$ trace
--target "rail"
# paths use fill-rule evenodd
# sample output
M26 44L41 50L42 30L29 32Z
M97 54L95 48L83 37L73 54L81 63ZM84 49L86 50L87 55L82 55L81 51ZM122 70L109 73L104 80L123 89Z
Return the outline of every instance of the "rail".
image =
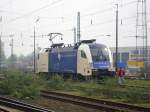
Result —
M43 97L52 99L61 101L66 102L67 102L83 106L91 108L97 109L108 112L119 111L134 112L150 112L150 108L148 108L132 105L127 104L123 103L114 102L105 100L100 100L84 97L72 95L61 93L56 92L44 91L45 90L41 91L41 96L43 96Z
M0 112L10 112L10 111L4 108L0 107Z
M12 99L2 96L0 96L0 105L5 105L3 106L9 107L20 110L28 112L55 112L51 110L50 110L40 107L35 106L27 103L24 103L24 102Z

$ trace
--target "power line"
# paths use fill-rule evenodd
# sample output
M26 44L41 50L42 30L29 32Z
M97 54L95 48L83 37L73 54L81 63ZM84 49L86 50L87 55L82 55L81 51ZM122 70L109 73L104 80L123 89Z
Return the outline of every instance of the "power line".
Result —
M85 26L81 27L84 28L85 27L98 25L107 24L112 22L116 20L109 20L107 21L106 21L98 23L92 24ZM128 20L133 19L137 16L131 16L129 17L125 17L119 20L125 21L123 20ZM47 26L56 26L56 24L50 24L52 25L47 25L39 28L47 28ZM23 30L25 31L20 31L23 32L27 32L27 30ZM68 30L67 28L65 31ZM54 18L49 18L52 19ZM71 30L70 28L69 31ZM60 25L59 23L58 25ZM40 18L41 18L41 17L40 16ZM57 17L56 16L56 18L57 18ZM59 18L59 17L58 16L58 18ZM82 19L82 18L81 17L81 19ZM65 21L65 23L66 23L66 22ZM31 29L31 28L30 27L30 29ZM29 30L29 29L28 28L28 30Z
M47 5L41 7L30 12L23 15L10 20L11 21L6 22L8 23L16 21L16 20L24 18L28 16L31 16L32 14L44 9L49 7L53 5L62 1L63 0L58 0L54 1L51 3Z
M84 17L91 16L103 13L107 12L112 10L114 8L108 8L103 10L102 10L88 14L83 15L80 17Z
M12 11L11 11L0 9L0 12L12 14L21 15L23 14L19 12L14 11L16 12Z
M90 36L87 37L111 37L111 35L109 34L105 34L107 35L103 34L94 34L93 36L93 34Z
M111 20L103 22L102 22L90 25L88 26L92 26L104 24L113 22L115 20ZM132 2L127 3L130 4L136 1L132 1ZM96 12L95 11L95 13L96 13ZM64 17L63 16L63 18L64 18Z
M106 9L105 9L91 13L80 16L83 17L91 16L104 13L109 11L113 11L111 10L115 8L108 8ZM120 7L124 7L134 3L136 3L136 1L131 1L126 3L125 3L121 5L118 6Z
M7 6L9 3L10 5L10 1L11 0L7 1L3 4L0 5L1 8ZM6 4L6 5L5 6L5 4Z
M35 12L47 7L50 5L52 5L52 3L48 5L47 4L44 8L44 6L29 13L28 13L16 18L9 21L10 22L17 21L15 20L20 19L33 13L35 13ZM110 10L113 8L109 8L107 9L106 9L96 12L86 15L82 15L85 16L101 13L100 12L102 13L106 11ZM55 19L58 17L50 17L51 18L41 17L44 19ZM133 3L136 1L130 1L132 2L128 2L123 5L128 5ZM67 17L59 17L58 18L58 19L62 19L63 18L63 19ZM58 1L55 1L55 3L59 1L60 0L56 0ZM66 23L66 21L64 22L63 20L63 23ZM67 21L68 21L68 20L67 19ZM54 23L54 25L55 25L55 24Z
M101 22L90 25L83 26L82 28L93 27L99 25L108 24L114 22L116 20L110 20L102 22ZM123 20L127 20L135 18L135 16L129 16L131 17L125 17L121 19ZM72 28L68 28L70 29L56 30L59 31L64 32L68 31L72 31ZM32 29L31 28L23 31L19 31L23 33L28 32L28 30ZM42 28L48 28L44 26L45 27L39 27ZM30 33L25 33L28 34ZM41 34L41 36L42 36L42 35Z
M37 12L50 6L62 1L63 0L58 0L56 1L55 1L49 4L34 10L28 13L22 15L13 19L9 20L7 23L13 22L19 19L21 19L28 16L31 16L32 14ZM109 8L99 11L94 12L89 14L86 14L80 17L93 16L91 15L101 14L108 11L110 11L114 8ZM131 2L124 3L123 5L125 6L135 3L135 1L131 1ZM55 19L55 17L50 17L50 19L54 19L53 18ZM67 18L65 17L57 17L60 18ZM122 7L124 6L119 6ZM16 13L19 14L21 13Z
M123 7L133 4L137 2L136 0L128 2L127 2L123 4L119 5L119 7Z
M80 28L87 28L90 27L90 26L93 27L93 26L97 26L98 25L108 24L108 23L111 23L115 21L115 19L108 20L103 22L99 22L99 23L92 24L92 25L90 24L90 25L87 25ZM131 16L131 17L126 17L122 19L122 20L128 20L129 19L135 18L135 16ZM121 20L121 19L120 20Z

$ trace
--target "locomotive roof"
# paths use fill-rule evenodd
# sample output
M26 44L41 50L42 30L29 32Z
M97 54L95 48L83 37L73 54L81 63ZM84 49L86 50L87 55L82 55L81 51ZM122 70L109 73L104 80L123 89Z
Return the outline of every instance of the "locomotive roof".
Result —
M53 48L52 47L51 52L59 52L57 51L61 52L61 51L65 52L66 50L66 52L71 51L77 51L77 49L74 49L74 46L70 46L68 47L63 47Z
M99 48L104 47L106 47L106 45L97 43L93 44L89 44L89 45L90 48L94 48L99 47Z
M66 47L61 47L51 48L51 52L59 52L57 51L61 52L65 52L66 50L66 52L71 51L77 51L77 49L79 49L74 46L68 46ZM106 47L104 44L94 43L90 43L88 44L90 48L97 48ZM85 44L85 43L84 42L84 44ZM87 44L87 43L86 42L86 44ZM81 43L81 45L82 45L82 44Z
M65 44L63 43L59 43L55 44L52 44L51 46L52 48L59 47L63 46Z
M78 43L92 43L96 41L96 39L92 39L90 40L83 40L80 42Z

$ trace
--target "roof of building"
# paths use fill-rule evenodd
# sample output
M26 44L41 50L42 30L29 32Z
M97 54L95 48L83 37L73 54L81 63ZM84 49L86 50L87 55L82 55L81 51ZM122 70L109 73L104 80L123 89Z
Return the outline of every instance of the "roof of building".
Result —
M118 47L118 52L129 52L137 49L135 48L137 47L130 46L128 47ZM116 51L116 47L110 47L111 52L115 52ZM138 46L137 48L138 50L142 50L143 48L143 46ZM148 50L150 50L150 46L148 46Z

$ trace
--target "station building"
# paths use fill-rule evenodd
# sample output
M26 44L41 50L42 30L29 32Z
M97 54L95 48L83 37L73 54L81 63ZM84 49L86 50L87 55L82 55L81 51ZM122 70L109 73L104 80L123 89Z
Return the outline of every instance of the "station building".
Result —
M148 66L150 66L150 46L148 46L148 53L147 62L146 59L146 53L144 48L142 47L144 46L138 46L136 51L136 47L118 47L118 67L131 68L144 68L146 63L147 63ZM112 53L114 65L115 65L116 55L116 48L114 47L112 47L110 48Z

